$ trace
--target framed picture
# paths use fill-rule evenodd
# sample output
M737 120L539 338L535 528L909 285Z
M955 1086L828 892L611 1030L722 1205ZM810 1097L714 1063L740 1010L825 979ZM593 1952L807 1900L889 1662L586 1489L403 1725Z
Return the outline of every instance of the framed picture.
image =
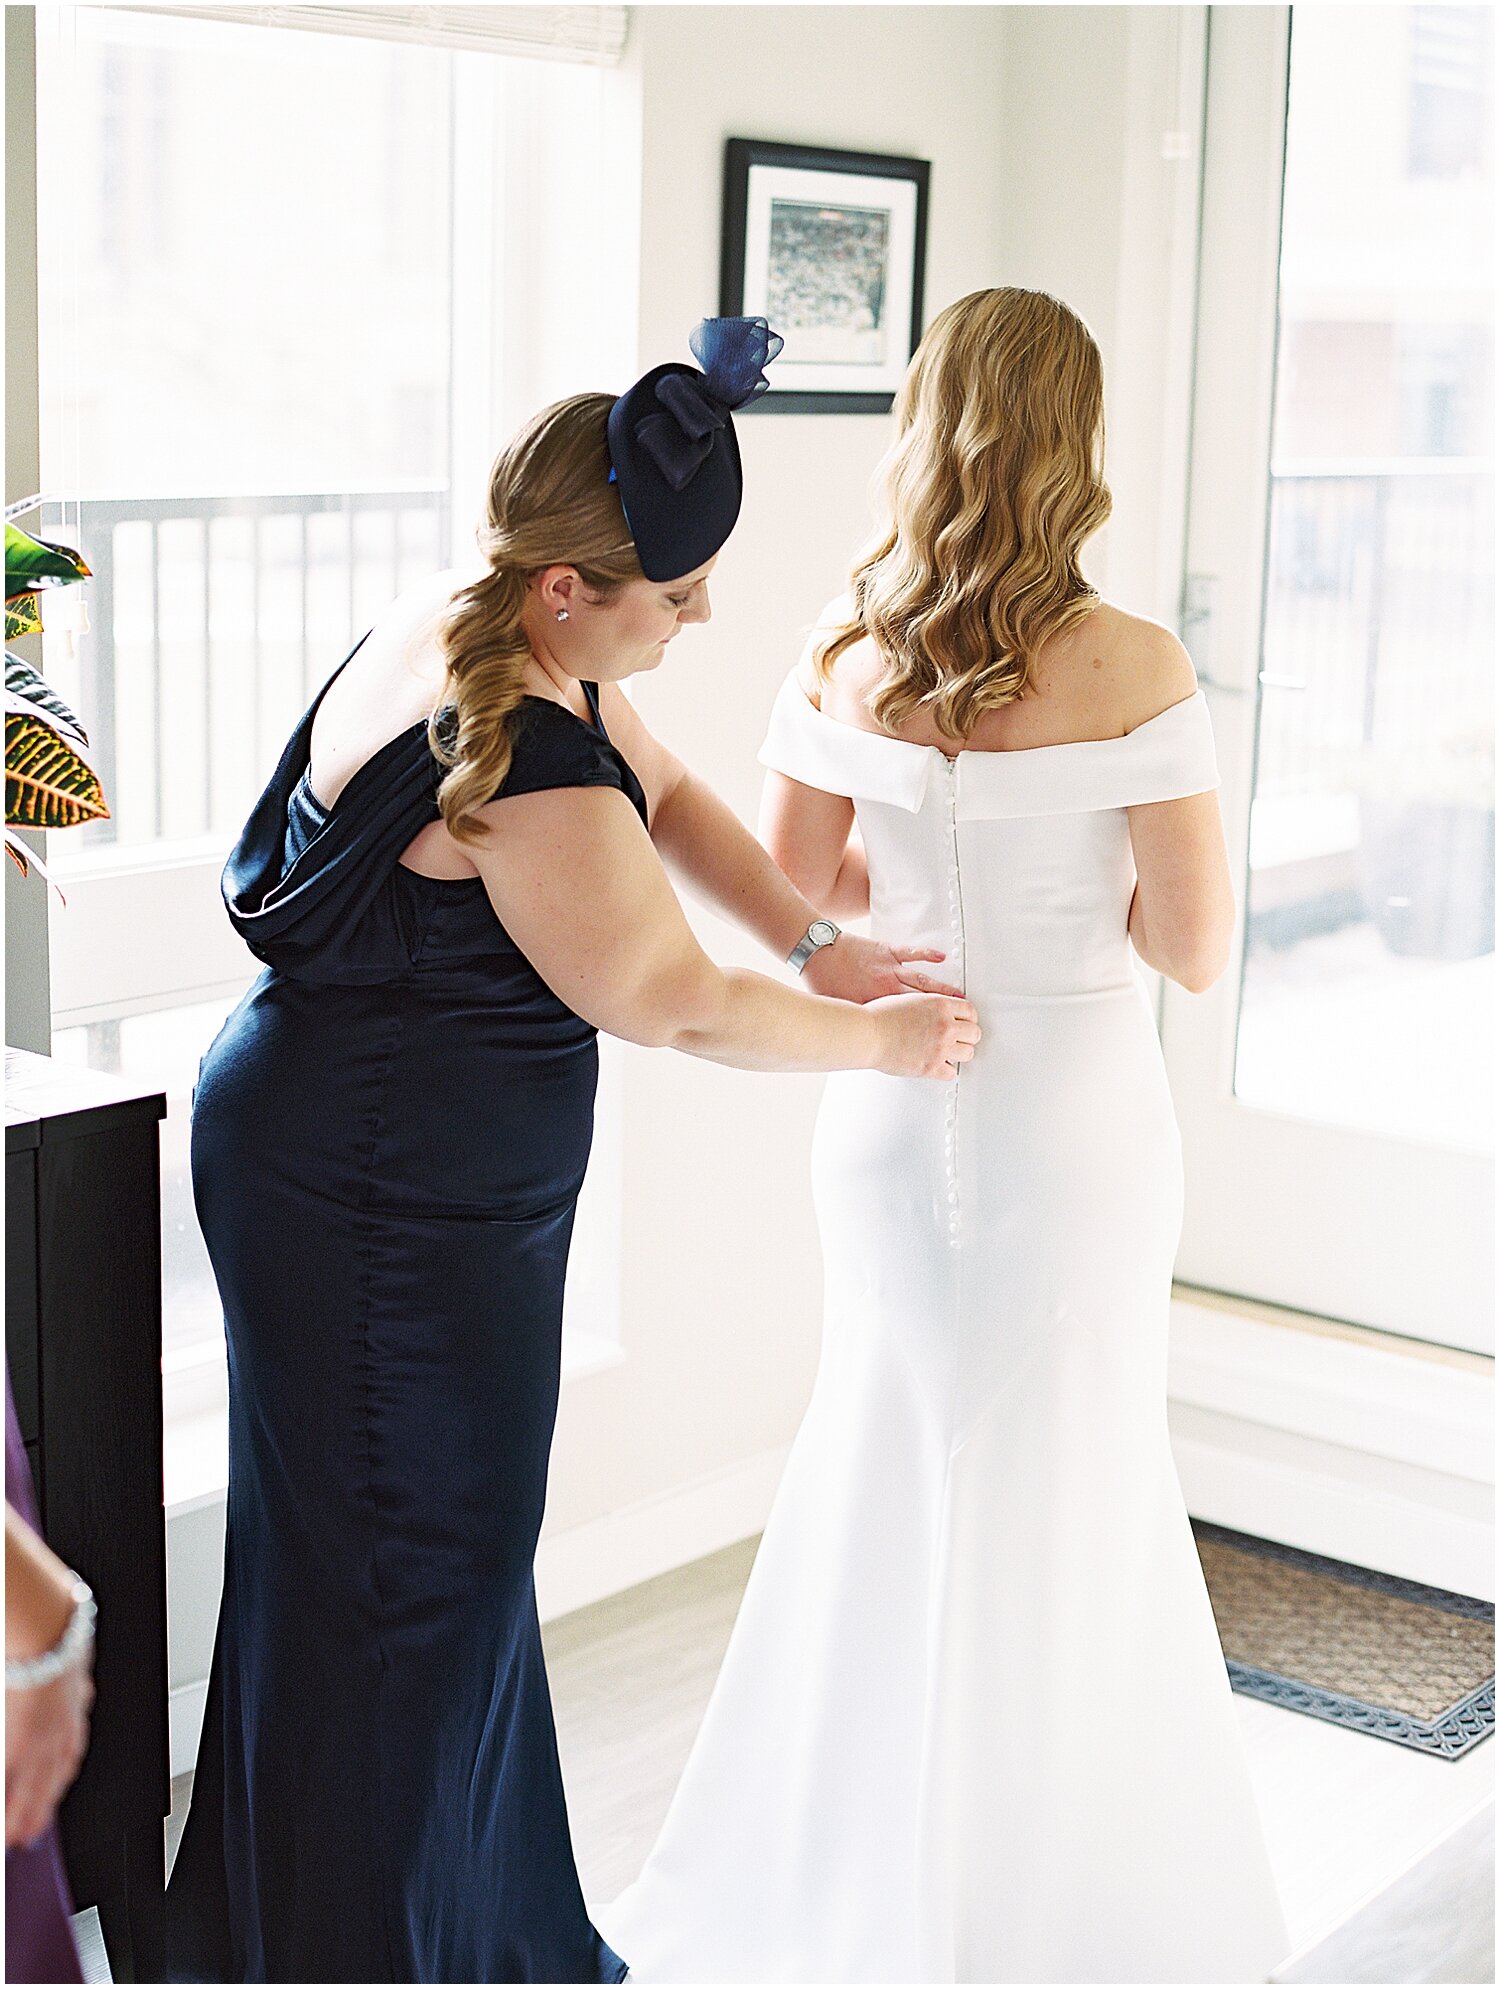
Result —
M921 334L930 163L922 160L730 138L726 146L720 308L724 315L763 315L786 342L770 373L771 390L751 407L753 411L886 413Z

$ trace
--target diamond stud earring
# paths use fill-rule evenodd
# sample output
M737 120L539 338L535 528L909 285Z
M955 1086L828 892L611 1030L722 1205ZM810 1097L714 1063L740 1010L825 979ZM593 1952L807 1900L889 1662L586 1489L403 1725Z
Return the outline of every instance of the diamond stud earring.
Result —
M569 611L565 608L556 611L556 621L563 622L569 620Z

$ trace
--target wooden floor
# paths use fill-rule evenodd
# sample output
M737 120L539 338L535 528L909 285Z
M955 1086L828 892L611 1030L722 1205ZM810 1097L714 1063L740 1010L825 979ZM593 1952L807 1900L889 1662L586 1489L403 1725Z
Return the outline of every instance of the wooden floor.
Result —
M1288 1983L1485 1983L1494 1981L1492 1741L1453 1764L1257 1702L1235 1699L1297 1952L1275 1980ZM587 1900L607 1902L635 1877L655 1838L708 1699L755 1550L748 1541L547 1626L544 1633L577 1858ZM175 1782L168 1856L174 1851L191 1777Z
M608 1902L635 1879L658 1832L717 1676L754 1553L753 1539L559 1620L543 1630L579 1872L587 1901Z

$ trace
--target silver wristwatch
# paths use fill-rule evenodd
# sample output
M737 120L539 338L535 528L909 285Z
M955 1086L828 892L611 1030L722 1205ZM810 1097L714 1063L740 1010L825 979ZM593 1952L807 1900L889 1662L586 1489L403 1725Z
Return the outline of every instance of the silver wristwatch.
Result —
M817 950L834 942L840 935L841 929L830 920L817 919L809 927L806 933L788 956L787 963L800 974L808 961Z
M87 1653L94 1640L96 1607L93 1593L86 1582L74 1574L72 1586L73 1610L68 1623L58 1640L50 1649L32 1658L16 1660L7 1658L5 1666L6 1690L32 1688L49 1684L79 1663Z

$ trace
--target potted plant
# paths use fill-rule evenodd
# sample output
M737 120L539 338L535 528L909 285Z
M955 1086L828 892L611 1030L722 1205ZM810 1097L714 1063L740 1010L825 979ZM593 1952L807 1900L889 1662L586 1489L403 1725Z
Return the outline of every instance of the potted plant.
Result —
M109 815L99 778L87 759L88 737L79 719L30 664L6 648L6 851L25 877L34 866L45 877L45 867L16 830L66 828ZM35 495L6 509L6 641L42 630L42 599L46 590L73 584L90 576L88 567L73 549L35 538L15 526L14 519L38 507L43 500Z

